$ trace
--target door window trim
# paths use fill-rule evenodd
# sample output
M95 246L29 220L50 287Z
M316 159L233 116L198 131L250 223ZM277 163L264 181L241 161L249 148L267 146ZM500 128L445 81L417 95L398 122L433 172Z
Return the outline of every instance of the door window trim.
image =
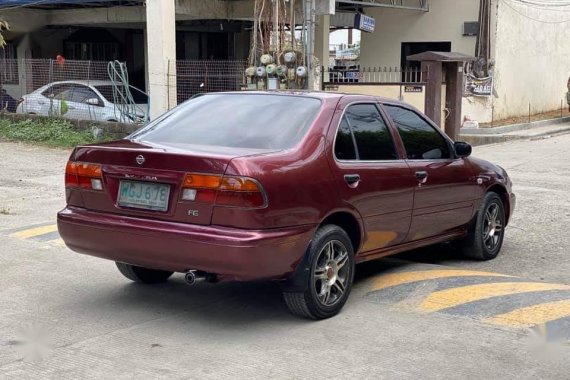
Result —
M413 108L405 105L401 104L386 102L382 102L380 103L388 118L389 116L390 121L395 128L402 143L405 153L405 160L409 162L443 161L450 160L456 160L460 158L456 156L453 141L443 132L441 128L436 125L428 118L424 114ZM414 113L422 120L438 133L443 139L447 145L450 153L450 156L446 158L420 159L411 159L407 158L407 150L404 142L398 129L395 125L395 122L389 112L385 108L385 106L398 107L409 111Z
M379 102L372 100L369 101L363 100L351 102L345 105L335 130L332 148L332 152L333 160L337 163L346 164L389 163L406 161L401 156L396 144L394 136L391 130L390 125L383 114L382 109L379 108ZM347 121L351 135L355 151L356 159L352 160L342 160L337 158L335 151L338 133L340 126L348 108L351 106L360 104L371 105L376 108L390 135L394 147L394 151L398 157L397 159L379 160L361 160L360 156L354 133L347 117Z

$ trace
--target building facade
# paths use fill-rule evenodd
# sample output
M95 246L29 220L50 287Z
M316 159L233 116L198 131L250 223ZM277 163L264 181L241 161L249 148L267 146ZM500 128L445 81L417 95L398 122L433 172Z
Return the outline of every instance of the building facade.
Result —
M490 27L490 71L493 77L493 92L491 96L466 97L463 102L463 114L483 123L526 115L542 113L560 109L566 90L566 85L570 72L570 22L569 5L545 6L535 1L503 0L491 0L488 14ZM429 0L429 11L368 7L363 10L377 21L374 33L362 33L360 62L363 67L376 67L380 66L403 67L414 65L406 60L406 56L428 50L451 51L476 56L477 33L469 33L469 24L478 21L480 2L475 0Z

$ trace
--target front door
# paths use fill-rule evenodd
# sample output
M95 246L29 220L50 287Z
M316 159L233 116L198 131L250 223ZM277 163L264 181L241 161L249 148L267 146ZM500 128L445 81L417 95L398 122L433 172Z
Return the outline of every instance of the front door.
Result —
M71 119L94 120L98 121L102 120L101 113L103 102L95 92L90 88L86 86L77 84L72 86L69 93L67 95L68 108L67 112L64 116ZM90 104L88 100L97 100L99 104Z
M399 133L404 145L408 164L416 179L412 222L408 240L412 241L439 235L464 225L473 218L476 186L470 166L463 158L456 158L449 140L442 135L440 131L419 114L408 108L395 105L384 105Z
M387 124L381 114L377 103L360 103L340 104L342 112L338 112L333 124L336 135L332 165L340 198L352 206L361 215L365 230L365 236L361 253L365 253L398 244L406 238L410 226L413 200L413 188L416 182L403 157L394 144L394 132Z

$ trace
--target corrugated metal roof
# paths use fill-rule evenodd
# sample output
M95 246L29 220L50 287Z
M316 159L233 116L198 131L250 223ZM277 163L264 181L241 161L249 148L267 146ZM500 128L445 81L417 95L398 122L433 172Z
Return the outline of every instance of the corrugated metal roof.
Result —
M120 3L120 1L112 0L0 0L0 9L3 8L3 9L17 7L51 7L59 5L65 6L66 5L95 5L103 3L108 3L115 2Z

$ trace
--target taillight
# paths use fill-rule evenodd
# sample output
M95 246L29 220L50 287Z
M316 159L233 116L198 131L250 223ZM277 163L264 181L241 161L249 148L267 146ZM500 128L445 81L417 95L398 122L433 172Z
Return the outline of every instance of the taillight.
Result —
M211 175L192 173L188 173L184 179L182 193L182 199L185 200L209 203L213 203L219 206L227 206L253 208L265 207L266 203L266 198L265 193L261 185L256 181L250 178L234 176Z
M65 188L80 188L94 190L103 190L102 178L100 165L87 163L69 161L66 166L65 179Z

